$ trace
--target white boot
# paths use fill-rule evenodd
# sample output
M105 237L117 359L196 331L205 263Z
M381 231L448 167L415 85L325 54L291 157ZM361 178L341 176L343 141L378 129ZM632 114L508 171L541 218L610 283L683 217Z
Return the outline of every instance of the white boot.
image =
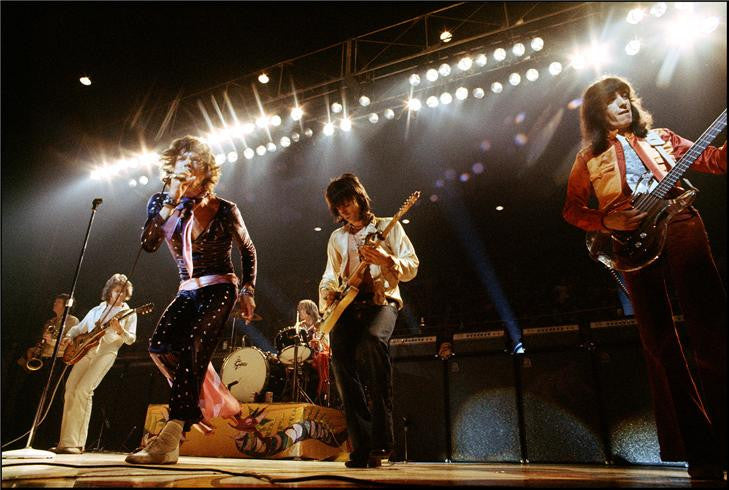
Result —
M151 438L147 446L133 454L129 454L125 460L127 463L140 464L173 464L178 461L180 441L183 429L183 425L182 421L176 420L170 420L166 424L157 437Z

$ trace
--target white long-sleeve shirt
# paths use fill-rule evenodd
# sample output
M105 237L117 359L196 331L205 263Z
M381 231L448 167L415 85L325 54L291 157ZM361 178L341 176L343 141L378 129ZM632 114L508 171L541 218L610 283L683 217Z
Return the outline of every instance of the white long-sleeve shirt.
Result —
M395 264L392 268L381 267L374 264L369 264L369 270L373 280L374 300L375 304L387 304L387 300L395 301L401 309L403 304L398 284L409 281L416 276L419 264L419 260L412 245L401 224L397 222L380 246L392 256ZM327 291L338 290L340 283L346 283L347 279L349 256L348 252L349 242L349 232L346 225L333 231L330 237L327 248L327 264L319 286L319 308L324 311L326 303L325 299ZM362 233L374 233L383 231L393 218L374 218L367 226Z
M100 353L112 352L116 353L123 343L130 345L136 340L137 315L134 313L121 320L120 324L123 330L123 334L117 334L113 328L108 327L97 348L92 350L92 352ZM131 309L127 303L111 308L110 307L102 319L102 314L107 310L108 305L105 300L97 306L91 309L79 324L69 329L67 335L72 338L78 335L90 332L99 323L103 323L109 320L121 310Z

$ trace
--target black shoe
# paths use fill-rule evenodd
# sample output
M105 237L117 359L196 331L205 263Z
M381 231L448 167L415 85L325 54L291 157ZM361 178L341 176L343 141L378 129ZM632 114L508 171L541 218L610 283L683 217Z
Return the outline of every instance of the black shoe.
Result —
M354 457L350 456L350 460L345 462L345 466L348 468L375 468L381 466L381 457L378 457L370 452L370 456L366 458L358 457ZM388 455L389 458L389 452Z
M720 465L707 464L707 465L700 464L698 465L689 465L688 472L692 480L701 480L724 481L724 471Z

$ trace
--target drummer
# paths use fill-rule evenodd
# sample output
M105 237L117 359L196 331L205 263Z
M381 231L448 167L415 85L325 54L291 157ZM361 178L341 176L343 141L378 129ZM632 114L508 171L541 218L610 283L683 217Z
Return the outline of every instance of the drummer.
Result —
M314 353L312 362L312 366L316 369L318 376L318 383L316 391L316 397L321 401L328 399L329 393L329 361L331 356L329 334L323 334L318 329L321 319L318 308L315 302L311 300L305 299L299 302L297 306L300 327L305 328L309 339L309 345L312 349Z

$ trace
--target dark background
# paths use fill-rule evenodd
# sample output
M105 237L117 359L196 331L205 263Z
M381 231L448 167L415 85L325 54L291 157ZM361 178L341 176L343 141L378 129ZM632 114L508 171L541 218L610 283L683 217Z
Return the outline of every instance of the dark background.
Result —
M407 114L373 125L360 120L351 131L326 138L317 127L314 137L272 154L225 165L217 194L238 203L258 251L257 310L265 319L240 331L261 348L269 348L278 330L294 323L296 302L304 298L314 299L326 259L326 241L334 227L321 193L331 178L349 170L358 174L369 191L378 215L391 215L414 189L423 190L423 198L410 212L406 228L421 261L418 278L401 286L407 307L400 316L395 336L499 328L509 311L520 327L619 317L621 307L612 278L586 255L582 232L563 221L561 214L567 175L579 145L579 111L566 107L600 73L614 73L631 79L658 126L695 140L726 105L726 5L712 4L722 23L708 40L682 52L669 85L657 87L656 78L669 49L661 39L631 58L622 51L629 34L614 35L613 62L599 70L567 71L555 79L545 73L547 54L533 61L543 74L537 82L511 87L506 84L507 71L472 79L488 91L485 99L454 102L446 108L424 109L407 121ZM207 89L274 63L449 5L442 2L345 4L33 3L2 2L2 323L3 385L16 383L10 370L20 352L37 341L42 322L50 316L53 295L70 289L94 197L105 199L95 218L78 283L73 313L80 318L97 303L105 280L115 272L129 273L136 255L148 197L160 187L153 175L149 185L130 188L122 177L105 182L89 180L90 164L125 147L129 139L129 122L155 103ZM162 309L172 299L178 280L173 262L164 246L155 255L143 254L131 279L136 289L131 304L155 301L157 312L139 319L136 344L119 352L144 351ZM690 172L690 179L701 191L696 204L703 216L721 274L726 272L726 178ZM568 32L543 34L546 47L585 43L594 32L606 36L610 26L624 24L625 5L610 5L600 23L585 24ZM497 97L487 90L494 79L506 85ZM147 145L160 151L175 135ZM529 136L525 146L514 143L517 132ZM84 73L93 79L90 88L77 82ZM552 58L564 61L564 53L553 48ZM486 170L478 175L471 168L481 162Z

